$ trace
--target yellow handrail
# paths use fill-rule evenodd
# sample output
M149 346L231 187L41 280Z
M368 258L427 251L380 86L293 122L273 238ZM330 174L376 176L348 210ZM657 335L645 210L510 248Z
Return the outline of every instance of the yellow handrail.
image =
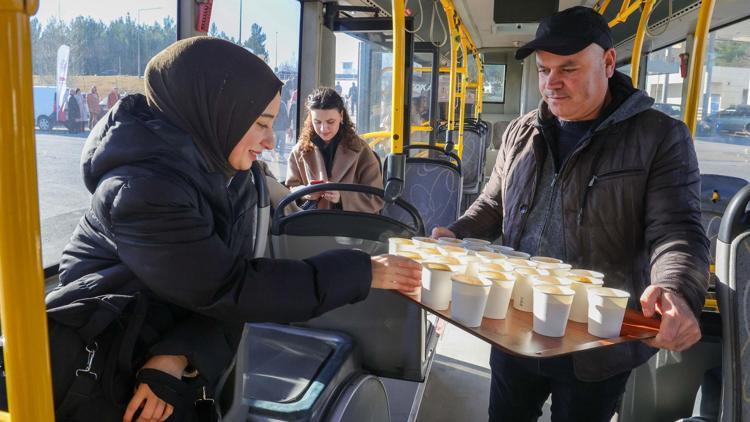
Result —
M638 81L643 44L644 42L649 19L652 11L655 4L656 0L644 0L644 7L641 14L634 42L631 59L631 79L634 87L638 87Z
M432 68L430 67L415 67L412 69L416 72L430 73L432 72ZM450 68L448 67L440 67L439 70L440 73L450 73Z
M400 154L403 152L404 113L403 109L404 99L404 74L403 70L405 66L405 6L403 1L399 0L392 0L393 43L393 68L400 71L392 71L392 78L391 113L391 153Z
M0 89L5 95L6 101L0 109L0 203L4 205L3 216L0 220L0 318L4 340L6 383L10 415L16 422L54 421L47 323L44 301L44 287L40 247L40 236L34 129L32 86L32 68L29 18L38 9L38 0L0 0L0 27L3 33L3 41L0 46Z
M711 20L715 3L715 0L702 0L702 2L695 30L693 49L690 58L688 73L688 84L686 104L684 115L684 120L693 136L695 136L698 104L701 94L701 84L703 72L703 65L706 49L706 40L710 27Z
M640 8L642 3L642 2L646 0L624 0L618 13L608 24L610 27L614 27L616 25L620 23L624 23L628 17Z

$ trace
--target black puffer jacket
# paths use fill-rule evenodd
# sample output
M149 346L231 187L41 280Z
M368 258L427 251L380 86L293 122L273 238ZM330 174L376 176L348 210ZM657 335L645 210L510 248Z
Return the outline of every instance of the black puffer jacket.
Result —
M228 185L221 173L207 173L202 157L188 135L154 116L141 95L125 97L97 125L87 140L82 157L82 167L85 184L93 196L91 206L80 222L63 254L60 264L60 285L46 297L48 309L58 308L80 299L112 294L125 295L143 293L151 297L151 315L160 315L152 325L161 329L160 341L151 345L150 354L182 354L210 380L215 379L232 357L243 321L285 322L303 321L345 304L362 300L367 296L371 282L370 256L358 251L328 252L303 261L252 259L253 210L256 204L255 190L250 172L239 172Z

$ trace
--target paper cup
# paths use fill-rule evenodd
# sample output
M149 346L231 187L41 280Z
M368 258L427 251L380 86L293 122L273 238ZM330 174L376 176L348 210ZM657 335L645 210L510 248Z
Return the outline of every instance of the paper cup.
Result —
M562 264L563 262L562 260L555 258L539 256L535 256L530 258L530 260L535 262L549 264Z
M515 268L517 269L524 268L536 268L538 265L538 263L525 259L516 258L512 257L510 257L505 260Z
M428 237L412 237L411 239L416 246L419 247L430 247L434 248L438 243L438 241L432 238Z
M456 259L458 259L460 263L466 266L464 274L473 277L477 277L477 272L478 266L483 263L477 256L471 255L465 255L461 256L455 256Z
M473 238L464 238L463 241L464 244L476 244L484 246L490 245L492 243L488 241L483 239Z
M485 251L485 245L480 244L476 243L472 243L465 242L459 246L463 248L469 253L467 254L475 255L476 253Z
M620 337L622 323L630 294L626 291L610 288L602 287L588 288L588 332L592 335L604 338Z
M515 250L512 248L507 246L501 245L496 245L492 244L487 246L484 248L488 251L502 254L507 256L508 251L509 252L513 252Z
M487 271L505 273L513 273L514 268L511 265L501 261L497 262L487 263L481 263L477 264L476 269L477 267L477 272L485 272Z
M545 284L534 285L533 294L534 299L533 310L533 331L544 336L555 337L562 337L565 333L566 325L575 292L570 287Z
M419 246L421 247L416 247L415 251L424 257L428 256L432 256L441 255L440 251L435 247L431 247Z
M600 279L582 276L574 276L568 275L568 279L572 281L571 287L576 292L571 309L569 319L576 322L584 323L588 322L588 290L591 288L602 286L603 281Z
M594 278L602 280L605 278L604 274L596 271L581 269L573 269L569 271L569 275L574 276L581 276Z
M415 251L398 251L395 255L411 259L418 262L422 260L422 255L419 253Z
M569 272L572 267L570 264L560 263L553 263L537 262L538 265L537 268L547 270L552 274L558 276L567 276Z
M436 246L440 253L447 256L463 256L468 254L467 250L461 247L452 245L447 245L441 244Z
M491 287L484 313L484 317L495 319L505 319L508 309L512 294L513 287L515 283L515 276L511 273L506 273L487 271L479 272L479 278L486 283L490 283Z
M518 268L513 271L516 275L516 282L513 291L513 304L514 308L525 312L532 312L533 308L532 304L533 302L532 277L548 276L549 272L532 268Z
M455 238L447 237L442 237L438 238L438 244L449 245L458 246L462 244L464 240Z
M498 262L504 262L507 258L505 255L493 252L485 251L479 251L474 254L479 257L481 261L487 263Z
M388 239L389 248L388 251L389 254L394 255L399 251L403 250L407 251L411 251L416 249L417 247L411 239L392 237Z
M491 287L491 285L484 282L478 278L464 275L452 275L452 299L451 314L453 319L469 327L477 327L481 325L482 319Z
M530 254L523 252L513 250L515 251L508 251L503 253L510 258L515 258L527 260L530 258Z
M444 310L449 308L451 297L452 283L451 279L452 273L451 267L444 263L438 262L422 262L422 279L421 300L423 304L436 310Z

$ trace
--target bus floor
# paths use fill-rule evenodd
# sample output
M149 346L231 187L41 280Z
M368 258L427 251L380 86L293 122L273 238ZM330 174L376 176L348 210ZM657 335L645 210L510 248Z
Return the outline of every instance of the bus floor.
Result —
M418 422L465 421L477 422L488 420L487 410L489 401L490 379L489 357L491 348L488 344L448 323L437 347L437 355L433 362L417 420ZM539 421L547 422L551 420L550 407L551 402L549 397L543 408L543 414ZM611 421L617 422L616 414Z

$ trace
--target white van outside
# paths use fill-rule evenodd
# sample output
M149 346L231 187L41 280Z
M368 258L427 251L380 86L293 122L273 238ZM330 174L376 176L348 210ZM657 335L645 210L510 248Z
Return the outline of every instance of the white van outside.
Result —
M51 130L53 126L57 123L57 94L56 96L57 88L53 86L33 86L34 109L34 113L36 125L39 129L44 131Z

